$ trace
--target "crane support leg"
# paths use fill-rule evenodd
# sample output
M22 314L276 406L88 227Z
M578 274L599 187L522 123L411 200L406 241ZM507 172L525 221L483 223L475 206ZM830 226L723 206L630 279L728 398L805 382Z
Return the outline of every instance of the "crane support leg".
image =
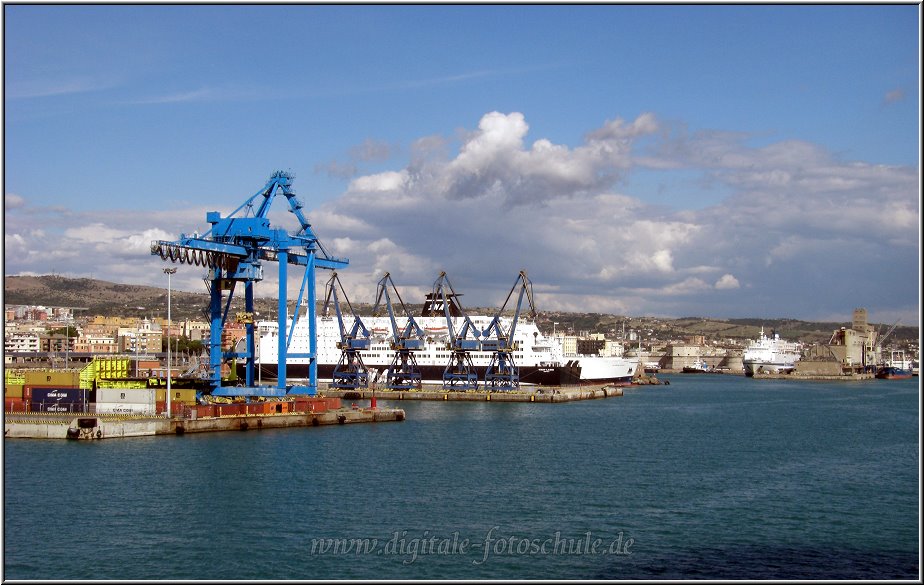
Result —
M422 384L421 374L414 356L413 352L408 350L400 350L396 352L392 362L388 370L386 387L393 390L401 390L420 389Z
M476 371L470 355L468 351L453 350L449 363L444 370L443 377L443 389L450 390L476 390L478 387L478 380Z
M279 360L280 366L290 357L297 358L307 358L309 362L308 386L288 386L286 380L279 374L279 388L283 394L313 395L317 394L317 364L316 319L315 263L315 255L310 255L307 260L299 297L295 310L290 331L286 334L284 318L280 320L280 356ZM308 295L306 304L309 327L309 349L307 353L290 353L289 348L297 320L299 316L302 297L306 288ZM279 294L281 311L286 293L286 288L284 281L280 280L280 289ZM280 255L280 266L282 263L282 255Z
M287 376L286 367L286 359L287 354L288 338L286 326L287 314L287 275L288 253L282 250L278 252L279 273L278 278L279 282L278 289L278 306L277 310L278 318L278 356L279 356L277 368L277 389L285 394Z
M317 388L317 338L316 315L315 258L312 254L308 259L303 283L310 283L307 302L310 334L309 341L309 389L308 393L312 395L316 394Z
M247 387L253 387L255 382L254 378L255 358L255 350L254 327L252 316L245 324L246 338L246 352L247 352L245 374ZM245 310L251 317L254 313L254 302L253 281L245 281Z
M212 277L210 288L210 321L211 325L210 336L209 353L211 384L213 390L221 387L221 368L222 362L221 339L221 335L223 327L222 316L222 280L219 273Z
M519 387L519 371L513 360L512 356L504 352L500 351L495 353L485 373L485 383L492 388L497 388L503 390L508 390Z
M262 189L248 199L228 216L224 217L217 211L208 211L205 219L211 226L206 234L182 235L175 241L153 241L150 253L170 262L209 267L206 283L210 290L209 316L211 328L209 343L209 382L214 396L284 396L289 393L314 395L317 383L314 267L333 269L347 267L348 260L329 256L315 236L291 187L293 174L276 170ZM256 357L253 284L263 279L263 261L277 261L279 268L278 355L278 381L276 387L255 386L254 369ZM238 346L226 352L222 352L222 334L237 282L244 282L245 316L237 317L245 326L245 350ZM271 203L280 190L285 196L291 211L302 225L296 233L290 234L271 225L268 216ZM310 340L308 353L288 353L306 285L308 296L308 315L310 322ZM292 330L286 331L287 313L287 267L289 263L306 267L306 274L294 313ZM308 386L287 386L287 357L309 359L310 373ZM221 369L227 359L245 359L245 379L227 387L222 387ZM227 289L229 296L223 310L223 293Z
M333 372L331 387L349 389L364 388L368 388L368 371L362 360L360 353L354 350L345 350L342 354L338 363Z

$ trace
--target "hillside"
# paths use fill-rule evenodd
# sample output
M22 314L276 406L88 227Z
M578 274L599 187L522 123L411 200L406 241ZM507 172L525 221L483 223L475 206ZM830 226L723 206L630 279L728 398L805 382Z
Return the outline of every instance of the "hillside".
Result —
M808 322L790 319L729 319L694 317L671 319L621 316L595 313L569 313L541 311L537 323L543 332L602 333L612 335L631 330L641 331L644 339L656 338L662 340L682 338L700 334L709 339L730 339L743 340L756 338L761 327L768 331L774 329L787 339L809 342L826 342L835 329L851 323ZM163 317L167 314L167 288L112 283L100 280L49 275L45 276L5 276L3 301L7 305L39 305L65 307L86 307L77 316ZM205 292L195 293L173 290L171 312L174 319L192 318L208 320L209 295ZM898 326L889 340L895 343L918 342L918 326ZM263 315L274 315L277 307L276 299L255 299L255 310ZM243 310L243 297L236 294L231 311ZM355 304L355 308L362 315L369 315L372 307L367 304ZM495 309L466 308L470 314L491 314ZM880 332L884 333L892 324L878 324ZM419 312L421 304L410 304L409 310ZM290 309L294 307L294 300L290 300Z
M167 316L167 288L121 284L86 278L67 278L59 276L6 276L4 284L4 305L41 305L53 307L81 307L86 309L76 312L77 317L98 315L130 317L152 317ZM193 293L171 290L171 314L174 319L192 318L208 320L209 295L205 293ZM260 300L257 310L267 310L276 306L276 302L272 300ZM236 302L231 303L234 309L242 310L243 300L238 308Z

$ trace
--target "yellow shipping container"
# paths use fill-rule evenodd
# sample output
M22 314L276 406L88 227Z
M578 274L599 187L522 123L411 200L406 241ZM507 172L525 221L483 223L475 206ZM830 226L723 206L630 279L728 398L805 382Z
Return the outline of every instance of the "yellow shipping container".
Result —
M131 359L122 357L105 357L97 356L94 360L96 367L97 379L103 379L124 378L129 377L134 370L131 366Z
M79 380L79 388L86 390L90 390L94 388L94 382L96 379L96 359L90 362L80 371Z
M104 385L99 387L106 388L138 389L148 388L147 382L143 380L106 380Z
M24 370L22 369L5 369L5 384L13 384L24 385L25 381Z
M25 376L24 385L29 386L68 387L78 388L80 372L77 370L31 370L25 372Z
M23 394L23 384L5 384L5 398L22 398Z
M171 388L171 403L196 403L196 391L193 389L183 389ZM157 389L156 400L158 402L166 402L166 389Z

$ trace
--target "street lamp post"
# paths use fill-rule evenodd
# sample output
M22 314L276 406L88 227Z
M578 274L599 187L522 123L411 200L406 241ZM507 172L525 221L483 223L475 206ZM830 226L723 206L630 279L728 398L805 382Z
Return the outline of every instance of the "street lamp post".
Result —
M171 275L176 274L177 268L164 268L163 270L168 279L168 312L167 335L167 378L166 401L166 418L172 418L171 403L171 353L170 343L171 313Z

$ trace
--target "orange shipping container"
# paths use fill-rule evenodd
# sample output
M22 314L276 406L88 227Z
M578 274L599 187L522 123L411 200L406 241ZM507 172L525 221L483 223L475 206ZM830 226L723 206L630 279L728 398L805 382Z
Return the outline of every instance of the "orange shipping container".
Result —
M28 402L26 402L20 398L5 398L5 411L11 413L28 412Z
M184 409L187 405L183 403L171 402L171 411L174 416L181 415ZM155 412L158 414L165 414L167 409L166 401L156 401L156 407Z
M219 416L236 416L241 414L247 411L241 408L247 409L245 404L222 404L222 405L215 407L220 411L216 414Z

